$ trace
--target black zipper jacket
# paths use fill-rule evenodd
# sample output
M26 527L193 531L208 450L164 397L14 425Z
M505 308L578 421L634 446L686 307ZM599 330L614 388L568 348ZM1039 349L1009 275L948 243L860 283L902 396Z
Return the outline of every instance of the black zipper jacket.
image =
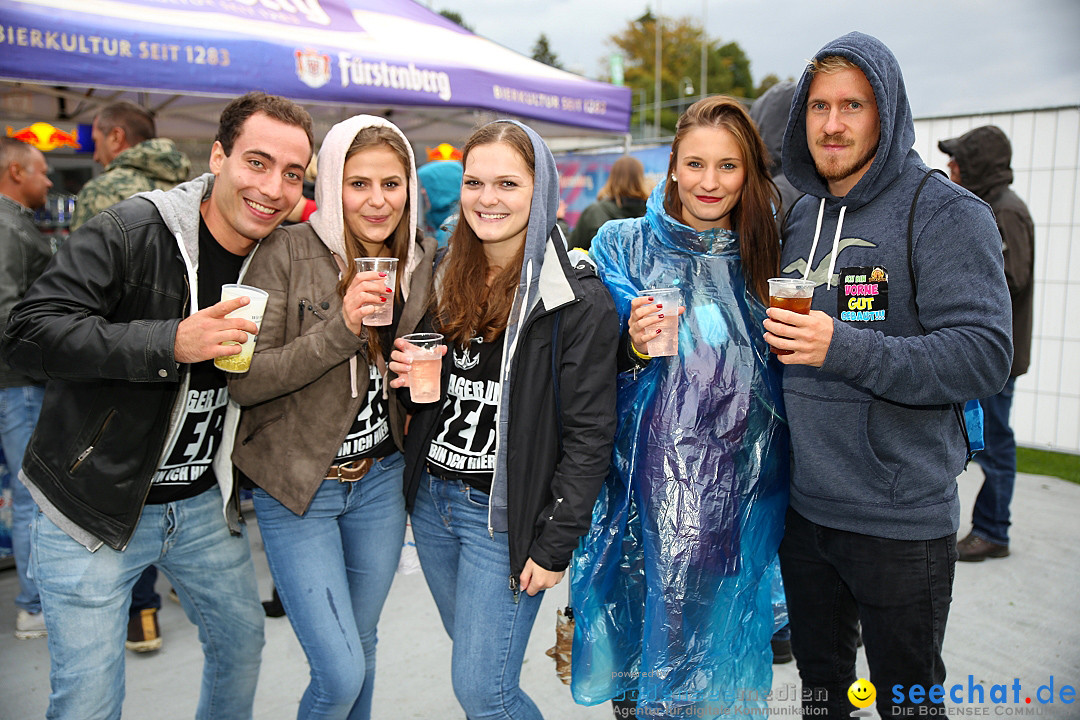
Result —
M178 365L173 357L177 326L189 312L193 272L180 248L197 264L199 201L210 192L210 176L204 176L156 197L165 197L167 220L156 205L143 197L131 198L94 217L67 240L50 264L12 312L0 349L13 367L49 377L41 414L23 461L23 474L43 511L80 542L92 548L102 542L121 551L135 530L177 410L177 400L187 385L187 365ZM239 529L231 469L222 477L220 458L228 459L239 410L229 409L215 470L230 505L226 514L233 530Z
M499 439L507 448L507 514L512 582L520 575L528 558L549 571L564 571L580 538L590 527L593 505L609 469L616 422L616 354L620 326L614 303L591 265L583 259L572 269L565 250L552 244L548 251L556 253L572 298L547 305L543 289L540 301L526 317L510 369L509 420L507 436ZM405 442L405 489L407 506L411 511L425 465L428 448L437 430L441 403L413 406L414 413ZM444 398L448 386L451 361L443 361L442 388ZM430 316L422 324L430 328Z

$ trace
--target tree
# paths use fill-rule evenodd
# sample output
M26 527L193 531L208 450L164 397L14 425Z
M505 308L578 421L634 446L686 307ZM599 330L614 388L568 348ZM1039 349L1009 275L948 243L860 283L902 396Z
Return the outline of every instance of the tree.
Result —
M661 99L665 104L661 111L661 126L664 131L673 133L679 114L690 103L686 88L693 87L689 95L694 99L703 94L726 94L744 98L756 98L757 90L751 76L749 60L737 41L723 44L708 37L703 26L694 18L686 17L681 19L662 18L661 78ZM629 23L621 33L611 36L608 41L623 55L625 84L638 91L637 98L644 92L646 120L653 121L656 17L648 10L643 16ZM706 46L706 88L700 88L702 43ZM632 123L637 122L636 113Z
M559 61L556 55L550 48L548 39L544 33L541 33L538 39L532 49L532 59L556 68L562 69L562 65Z
M780 82L780 78L774 73L770 73L763 78L759 84L756 91L755 96L759 97L765 93L769 89Z
M467 30L471 32L475 33L475 29L464 21L463 16L458 12L453 10L445 9L439 11L439 14Z

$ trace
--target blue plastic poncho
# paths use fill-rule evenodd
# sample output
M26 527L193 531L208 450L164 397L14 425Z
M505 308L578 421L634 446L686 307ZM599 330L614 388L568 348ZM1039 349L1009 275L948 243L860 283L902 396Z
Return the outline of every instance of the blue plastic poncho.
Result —
M698 233L663 212L663 183L651 195L644 218L605 223L590 250L626 327L632 299L641 288L678 287L686 310L679 322L679 355L653 359L645 369L620 375L618 406L619 420L612 470L595 506L592 527L574 559L571 592L576 627L572 654L573 696L578 703L595 704L614 697L634 698L654 716L719 717L735 707L764 707L771 684L771 577L766 572L779 546L787 500L789 450L778 365L763 339L764 307L745 290L736 234L722 229Z

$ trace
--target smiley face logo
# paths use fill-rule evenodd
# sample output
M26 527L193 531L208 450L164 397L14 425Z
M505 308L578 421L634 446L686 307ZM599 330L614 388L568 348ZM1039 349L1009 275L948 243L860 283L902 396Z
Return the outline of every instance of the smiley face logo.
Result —
M874 703L876 696L876 689L872 683L865 679L859 677L849 688L847 694L850 702L857 708L865 708Z

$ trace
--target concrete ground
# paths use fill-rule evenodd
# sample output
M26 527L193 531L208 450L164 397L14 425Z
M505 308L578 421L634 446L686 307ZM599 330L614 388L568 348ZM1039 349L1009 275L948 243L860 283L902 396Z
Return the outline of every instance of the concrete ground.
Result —
M1080 685L1080 487L1055 478L1020 475L1013 504L1012 557L957 565L954 596L944 648L949 684L982 683L989 699L992 684L1008 685L1010 697L1015 678L1021 683L1020 703L951 709L992 716L1023 714L1054 718L1080 718L1080 700L1070 705L1061 703L1062 685ZM450 645L421 574L397 575L381 622L374 718L382 719L463 720L449 681ZM127 654L127 691L124 718L170 720L194 717L203 660L194 628L177 605L167 601L159 616L165 647L149 655ZM49 693L47 641L16 641L13 636L16 576L12 569L0 575L0 720L30 720L44 717ZM608 706L584 707L574 704L568 689L556 679L553 662L543 654L553 641L556 608L565 602L565 585L548 592L533 633L522 674L522 685L549 720L587 720L613 717ZM293 719L307 680L306 661L286 618L267 619L267 638L254 714L255 720ZM974 464L959 480L963 506L961 536L967 533L971 507L983 475ZM798 677L794 663L774 667L774 691L776 698L797 698ZM269 598L270 580L256 527L251 534L263 599ZM795 701L783 699L771 704L776 716L797 714ZM1056 703L1039 705L1036 691L1053 682ZM866 675L866 663L860 652L860 675ZM166 593L168 584L162 576L159 591Z

